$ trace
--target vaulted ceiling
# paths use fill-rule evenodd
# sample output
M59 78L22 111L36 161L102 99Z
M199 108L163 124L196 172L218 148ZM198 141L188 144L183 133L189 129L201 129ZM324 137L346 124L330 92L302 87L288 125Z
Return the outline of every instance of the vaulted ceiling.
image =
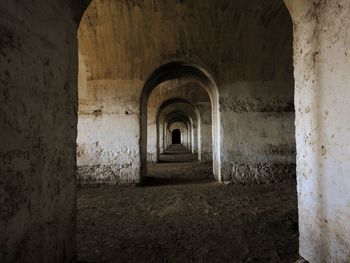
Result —
M79 39L79 52L89 72L90 79L137 79L146 80L151 73L161 65L174 59L179 59L195 63L208 69L214 76L222 81L241 80L250 80L291 79L292 65L292 21L283 0L213 0L209 1L197 0L154 0L150 1L136 0L93 0L82 19L78 35Z

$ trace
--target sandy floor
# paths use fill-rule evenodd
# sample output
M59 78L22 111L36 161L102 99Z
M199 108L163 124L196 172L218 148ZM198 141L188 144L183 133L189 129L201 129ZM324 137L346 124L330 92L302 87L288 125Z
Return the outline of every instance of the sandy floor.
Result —
M162 156L163 163L149 166L149 177L144 187L132 187L81 189L78 193L78 257L80 262L295 262L298 257L297 205L295 185L291 183L281 183L249 186L239 185L225 186L207 178L210 173L211 165L195 162L196 157L188 153L180 153L176 152ZM186 156L194 162L185 163L177 162Z

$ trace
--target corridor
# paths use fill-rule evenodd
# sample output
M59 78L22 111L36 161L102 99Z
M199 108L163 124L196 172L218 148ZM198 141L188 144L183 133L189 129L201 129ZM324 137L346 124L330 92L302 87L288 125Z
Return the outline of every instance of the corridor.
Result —
M0 263L42 263L189 262L350 263L350 73L350 0L133 0L36 0L24 1L0 0L0 116L1 137L0 147Z

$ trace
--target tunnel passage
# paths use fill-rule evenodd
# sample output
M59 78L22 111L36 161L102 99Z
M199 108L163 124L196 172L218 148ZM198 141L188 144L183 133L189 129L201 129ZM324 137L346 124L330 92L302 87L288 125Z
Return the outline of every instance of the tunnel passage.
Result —
M190 79L206 89L209 95L211 107L211 143L200 145L194 142L205 142L192 136L192 151L198 152L200 158L213 161L213 173L218 181L238 183L259 183L289 180L295 177L295 140L293 96L292 24L286 8L282 2L277 0L259 1L214 1L208 5L200 1L182 5L176 16L171 16L172 10L178 10L177 2L166 1L145 2L141 5L134 1L128 5L120 1L93 1L83 18L78 34L79 46L79 108L77 160L79 181L97 181L108 184L141 183L147 172L147 161L155 162L164 149L161 144L162 123L157 124L155 119L148 118L147 105L150 94L157 86L169 81ZM217 19L217 11L222 15L223 23ZM142 52L145 46L155 47L146 52ZM223 30L218 32L215 26L219 23ZM203 148L207 154L205 159L200 152ZM122 123L124 129L113 129ZM153 142L148 139L148 133L152 133ZM236 23L241 17L246 23ZM252 16L251 10L256 10L256 16ZM196 125L194 131L204 128ZM249 31L242 25L249 24ZM223 10L232 10L232 15ZM148 143L153 148L149 152Z
M148 148L147 152L149 157L153 157L152 150L157 151L157 157L156 162L149 158L147 166L147 175L145 179L145 185L158 185L180 183L192 183L201 180L212 180L212 161L206 161L207 150L206 145L211 145L211 127L211 122L206 122L211 116L211 106L209 97L207 93L204 89L200 88L192 82L178 80L163 83L157 87L150 95L148 106L149 119L148 124ZM191 96L193 92L197 98L193 99Z
M141 127L145 124L144 120L147 119L147 130L142 129L148 133L142 138L147 138L147 172L145 178L145 184L162 180L174 181L183 180L187 182L205 178L213 179L213 145L212 141L213 119L213 105L211 99L211 95L205 85L209 85L204 73L194 67L182 62L174 62L163 66L152 74L146 84L144 92L148 92L142 96L142 105L147 105L147 111L142 111L144 113L141 120ZM144 99L148 96L148 100Z
M179 129L176 129L172 131L172 144L181 144L181 133Z
M168 84L173 81L175 84L172 88L176 90L182 87L178 84L188 81L192 81L191 88L190 87L191 93L197 95L199 90L204 90L209 100L210 112L213 113L202 119L211 118L210 128L213 135L210 140L210 145L212 148L210 151L212 163L214 164L212 173L216 174L216 178L219 179L219 160L217 157L219 146L219 138L216 136L219 128L218 107L217 87L213 79L207 71L200 67L183 61L175 61L163 65L154 70L145 83L142 91L141 100L141 126L145 126L148 121L148 107L150 104L150 99L157 87L164 88L163 86ZM187 132L184 138L186 142L185 146L191 150L195 150L196 146L201 145L202 139L200 129L201 125L195 125L193 124L201 118L198 114L194 119L186 122L187 128ZM148 137L147 134L148 130L146 129L141 131L141 157L143 156L143 152L147 150ZM160 135L159 131L162 124L158 121L155 121L159 128L155 128ZM146 160L142 160L142 167L147 167ZM188 99L194 95L184 97L184 99ZM157 151L160 152L158 140ZM166 136L166 131L162 137ZM197 143L194 142L197 137ZM145 170L141 173L144 174ZM164 140L166 144L168 142Z
M212 119L210 99L206 91L194 82L171 81L160 85L151 93L149 105L158 105L154 108L159 108L157 112L149 110L149 118L156 122L150 121L148 128L148 148L147 150L148 154L157 154L157 159L166 150L167 144L165 124L168 123L169 117L187 116L188 125L188 129L190 133L190 149L193 154L198 154L198 160L202 162L212 162ZM156 139L156 145L152 141L152 137Z
M212 173L212 162L199 162L198 153L194 151L195 131L195 123L197 123L196 115L192 112L188 112L190 116L186 113L186 104L175 102L177 103L170 104L161 111L159 122L163 127L163 134L162 138L164 142L164 151L158 155L158 159L157 162L149 162L145 181L145 185L162 185L166 182L167 184L180 183L191 183L196 182L199 180L209 180L208 183L213 178Z
M81 104L81 113L92 100L94 104L86 113L103 112L87 118L82 114L82 126L85 130L94 131L93 126L97 125L99 129L91 148L87 143L88 135L79 142L79 151L84 157L93 155L97 171L92 178L100 178L105 174L117 183L132 182L146 182L157 174L164 180L168 177L189 178L195 174L205 174L195 169L196 160L189 164L189 160L182 160L180 169L175 168L174 161L179 161L179 153L171 160L165 158L174 155L174 148L169 148L169 123L175 120L165 118L167 114L180 109L175 107L157 118L156 114L160 104L178 97L189 100L195 107L196 117L186 113L193 121L185 121L185 143L192 157L197 154L203 161L203 153L207 153L207 160L213 161L215 178L220 181L239 183L271 182L277 180L277 176L289 178L289 174L293 175L294 164L293 117L293 88L291 60L290 23L285 22L285 13L280 4L256 1L257 8L249 1L212 1L224 10L233 10L223 14L227 23L220 24L224 30L218 33L213 26L208 32L203 19L217 26L219 21L210 21L218 15L210 11L218 9L210 2L204 6L202 1L194 1L192 6L184 4L179 14L180 23L168 12L164 12L165 21L153 21L154 8L146 2L138 6L134 0L126 8L122 3L116 9L109 0L100 2L92 10L83 28L81 58L85 62L88 84L86 90L91 93ZM105 57L96 54L94 47L96 38L105 43L121 43L123 48L113 46L117 51ZM194 101L198 94L198 86L204 87L209 96L208 100ZM161 14L164 6L174 11L172 1L154 1ZM180 82L191 80L191 88L187 94L176 94L182 87ZM150 47L158 47L163 52L144 52L143 47L138 45L140 39ZM151 95L159 86L161 99L152 105ZM122 123L124 129L113 133L113 124ZM198 5L198 10L210 7L206 16L192 8ZM118 138L112 148L107 134ZM249 25L249 31L236 20L241 18ZM126 32L113 33L128 26L134 34ZM106 26L113 20L118 26L110 30ZM145 18L149 19L149 29L141 26ZM105 44L101 53L107 54L110 46ZM235 13L235 19L231 21L231 13ZM170 23L174 31L167 30ZM252 10L256 10L254 17L250 14ZM130 65L120 62L133 61ZM160 32L175 32L173 35ZM92 146L96 150L91 154ZM152 119L149 108L153 111ZM150 35L158 37L150 39Z
M89 17L82 26L84 32L80 32L79 69L86 69L79 77L88 83L79 82L79 119L78 164L80 171L95 170L90 179L99 180L101 174L117 178L116 182L138 182L140 165L138 142L139 92L151 70L174 58L192 61L210 67L219 85L223 125L221 139L224 179L239 182L252 178L264 183L261 177L271 174L284 174L290 170L286 165L293 165L293 147L288 135L294 133L288 120L293 119L291 94L283 87L292 87L293 83L287 75L290 70L291 25L282 1L245 1L120 1L93 1ZM14 1L6 0L0 2L2 41L1 57L3 97L1 105L3 134L0 154L4 159L1 172L1 206L5 212L5 220L1 220L0 262L34 261L39 262L55 262L72 261L76 258L75 247L75 146L77 114L76 73L76 30L79 17L88 1L73 1ZM299 206L301 223L300 251L310 262L333 261L346 261L349 257L349 208L345 201L349 194L349 148L345 142L349 141L348 113L349 95L349 0L321 1L302 1L286 0L294 18L297 125ZM221 248L238 242L217 237ZM115 125L129 123L131 127L116 132ZM272 259L279 255L281 250L271 254ZM112 133L119 139L109 140ZM125 243L119 246L125 254ZM228 200L225 195L218 200ZM246 249L237 250L239 255ZM39 232L50 234L38 236ZM156 55L148 50L157 50ZM251 261L248 256L242 260ZM230 134L232 127L237 128Z

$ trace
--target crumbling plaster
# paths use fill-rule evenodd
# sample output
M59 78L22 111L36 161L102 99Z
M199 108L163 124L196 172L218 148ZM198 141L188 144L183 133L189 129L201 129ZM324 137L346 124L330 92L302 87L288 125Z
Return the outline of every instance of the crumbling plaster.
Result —
M298 204L299 213L300 254L311 263L328 262L348 262L350 257L350 176L350 138L349 111L350 91L349 87L350 79L350 2L346 0L322 1L286 1L294 21L294 60L296 85L295 90L296 124Z
M1 163L0 172L0 262L74 262L76 254L75 234L76 202L76 161L77 95L77 47L76 34L80 15L84 11L83 6L73 6L71 1L45 0L21 1L3 0L0 3L0 83L1 87L0 104L0 125L1 129L0 152Z
M78 168L78 179L81 184L107 184L136 183L140 182L140 164L139 137L138 133L139 127L139 116L140 112L138 98L142 85L140 81L123 81L112 80L94 81L90 80L85 87L79 86L79 113L77 146Z

